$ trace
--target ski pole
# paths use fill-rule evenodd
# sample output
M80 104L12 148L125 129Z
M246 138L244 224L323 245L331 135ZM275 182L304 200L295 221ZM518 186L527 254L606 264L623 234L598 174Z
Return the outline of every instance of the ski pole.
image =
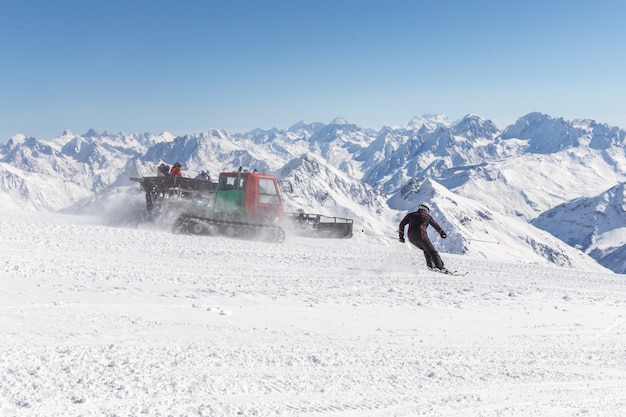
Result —
M499 245L500 243L499 241L479 240L481 239L466 239L469 241L473 241L486 243L497 244Z
M388 239L393 240L398 240L398 237L393 237L386 235L381 234L369 231L366 233L373 235L374 235ZM362 229L362 233L365 233L365 231L366 230Z

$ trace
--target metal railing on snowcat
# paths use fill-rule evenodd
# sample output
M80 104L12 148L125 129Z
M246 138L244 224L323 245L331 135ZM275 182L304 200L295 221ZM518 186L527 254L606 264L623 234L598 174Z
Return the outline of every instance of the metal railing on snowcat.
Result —
M179 197L189 199L215 192L218 186L218 182L182 177L165 176L161 177L152 177L130 178L131 181L138 182L146 194L146 207L149 212L154 209L164 198Z
M283 223L287 223L286 227L291 233L299 236L319 238L351 238L353 235L353 220L345 218L325 216L324 215L299 212L284 213Z

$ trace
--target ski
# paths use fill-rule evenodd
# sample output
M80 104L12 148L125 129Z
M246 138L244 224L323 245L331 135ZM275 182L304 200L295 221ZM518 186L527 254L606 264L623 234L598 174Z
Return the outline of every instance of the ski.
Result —
M447 270L443 271L436 268L429 268L430 271L439 273L452 276L464 276L468 274L468 272L464 272Z

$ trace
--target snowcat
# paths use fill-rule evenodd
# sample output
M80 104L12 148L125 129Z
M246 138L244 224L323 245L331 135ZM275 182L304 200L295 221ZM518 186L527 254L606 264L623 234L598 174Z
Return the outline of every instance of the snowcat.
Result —
M165 214L174 214L176 219L173 226L173 232L203 235L225 235L230 237L253 238L279 243L285 240L285 229L295 235L326 238L351 238L353 231L353 220L305 213L285 213L281 184L274 176L263 173L240 171L233 172L221 172L217 182L183 177L162 176L154 177L131 178L132 181L138 182L145 193L147 211L152 218Z

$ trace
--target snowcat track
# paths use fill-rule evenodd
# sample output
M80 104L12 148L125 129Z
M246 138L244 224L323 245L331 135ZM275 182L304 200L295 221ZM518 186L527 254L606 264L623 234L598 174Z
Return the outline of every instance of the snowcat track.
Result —
M243 222L223 220L216 220L203 218L192 216L180 216L174 224L173 229L173 233L184 233L200 235L224 235L230 237L237 237L247 239L260 239L264 241L276 243L282 243L285 239L285 231L279 226L268 224L254 224Z

